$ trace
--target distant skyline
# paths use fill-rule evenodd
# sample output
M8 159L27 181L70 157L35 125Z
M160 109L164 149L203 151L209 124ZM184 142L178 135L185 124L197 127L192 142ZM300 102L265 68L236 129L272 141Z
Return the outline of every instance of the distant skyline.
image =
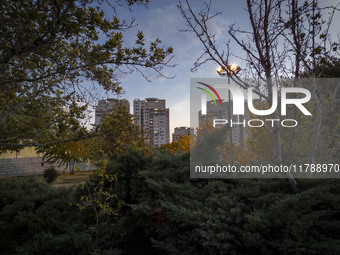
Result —
M119 98L125 98L132 102L135 98L144 99L150 97L154 97L166 100L166 105L170 110L170 134L174 132L174 127L185 126L190 126L190 78L218 78L216 70L218 66L215 63L209 62L204 65L196 72L190 72L196 59L203 53L202 45L193 33L178 31L181 29L187 28L187 24L180 14L176 6L178 1L171 0L151 1L146 9L144 5L136 5L131 7L132 13L127 6L117 8L118 17L122 19L130 20L134 17L138 25L124 33L124 43L132 45L137 40L135 36L138 30L143 31L147 42L159 38L165 47L172 46L174 49L174 57L171 63L177 65L172 68L164 68L163 73L168 76L177 76L172 79L166 79L151 71L144 70L146 75L152 81L149 82L136 72L129 74L120 74L118 77L125 93L120 95ZM246 5L246 1L234 1L212 0L212 6L213 12L217 10L223 13L214 18L211 23L211 30L215 32L216 38L220 43L220 48L225 47L225 42L230 39L227 33L230 24L236 23L237 27L244 29L249 29L248 15L245 9ZM202 2L196 1L190 1L194 10L202 10ZM242 52L237 47L232 53L236 56L242 56ZM101 99L112 98L117 98L117 96L111 94L103 95ZM230 61L238 63L242 68L242 60L235 58ZM92 117L91 122L94 123L94 110L92 110ZM325 1L328 3L336 3L339 1ZM107 14L109 19L110 12L108 10ZM333 24L337 24L336 19Z

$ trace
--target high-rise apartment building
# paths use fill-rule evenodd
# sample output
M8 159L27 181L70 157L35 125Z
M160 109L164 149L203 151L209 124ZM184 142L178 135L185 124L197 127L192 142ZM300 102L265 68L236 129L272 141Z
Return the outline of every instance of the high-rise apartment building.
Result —
M116 111L121 107L126 107L128 112L130 112L130 104L128 100L126 99L117 99L109 98L111 99L104 100L100 100L99 99L98 104L95 109L95 124L98 125L101 123L101 119L106 116Z
M176 127L173 134L172 135L172 139L173 143L175 141L177 142L180 136L185 135L189 135L193 134L194 130L193 128L185 127Z
M133 113L135 116L135 123L143 127L148 135L148 142L156 146L159 146L163 144L169 143L169 110L166 106L165 99L151 98L146 98L145 100L135 99L133 103Z
M222 106L218 105L220 104L216 105L211 99L211 101L207 101L206 106L206 115L202 114L200 110L199 113L199 117L198 115L199 121L199 126L200 128L207 119L208 119L212 121L214 119L228 119L228 114L229 104L230 103L222 101Z
M214 119L227 119L230 124L229 109L230 107L232 113L232 103L226 102L222 102L222 106L216 104L212 101L207 101L206 108L206 115L203 115L200 110L198 114L199 123L199 127L202 127L203 123L208 119L212 121ZM232 126L232 138L233 144L237 145L244 149L246 144L244 144L247 134L246 135L245 125L241 124L248 120L248 115L246 114L244 115L233 115L232 118L233 125ZM245 110L247 106L245 103Z

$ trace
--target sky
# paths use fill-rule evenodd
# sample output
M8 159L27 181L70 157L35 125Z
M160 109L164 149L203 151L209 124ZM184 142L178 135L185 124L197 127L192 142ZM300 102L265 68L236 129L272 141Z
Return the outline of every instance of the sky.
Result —
M130 11L128 7L120 7L117 11L119 18L129 20L133 17L137 20L134 23L138 25L124 33L125 43L133 43L136 39L137 30L143 31L147 42L158 38L162 40L162 44L166 47L170 46L174 48L174 57L170 64L174 64L177 66L170 68L165 68L162 73L169 77L176 76L172 79L166 79L152 71L144 70L144 72L152 82L149 82L138 73L126 74L120 74L119 77L124 93L118 97L129 99L131 112L133 107L133 100L137 98L144 99L148 97L156 97L162 99L166 99L166 105L170 110L170 137L171 137L175 127L184 126L190 126L190 78L219 78L216 70L218 66L215 63L209 62L204 65L196 72L191 72L194 63L203 51L202 45L194 33L179 31L182 29L188 28L177 7L178 0L151 0L147 8L142 5L133 5ZM245 9L245 1L212 0L212 12L219 10L222 14L213 19L210 25L220 43L220 50L225 46L225 42L230 39L227 32L230 25L236 23L237 27L244 29L249 29L248 15ZM192 9L201 10L203 1L195 0L191 0ZM242 55L242 52L237 48L233 48L233 55ZM103 99L112 97L117 99L117 95L103 95ZM230 60L239 64L241 60L236 58ZM338 2L338 1L326 0L333 4ZM94 115L91 121L94 122Z
M142 77L139 73L135 72L131 74L120 74L119 79L124 92L119 98L125 98L129 100L131 112L132 113L133 100L137 98L144 99L148 97L156 97L162 99L166 99L166 105L170 110L170 137L171 137L175 127L184 126L190 126L190 78L209 77L218 77L216 72L217 66L213 63L209 63L205 65L196 72L191 72L191 69L194 65L195 60L202 54L202 46L194 34L189 32L180 32L181 29L187 28L187 24L180 14L176 5L179 2L175 0L162 0L158 1L150 1L147 8L141 5L132 6L131 11L125 6L118 9L118 17L129 20L134 16L137 26L124 33L125 43L133 43L136 39L136 34L138 30L143 31L147 42L158 38L162 41L162 45L166 47L172 46L174 50L174 57L170 63L177 66L163 69L162 73L169 77L176 76L172 79L167 79L162 77L155 72L150 70L143 70L151 82ZM223 14L217 17L212 24L212 28L218 38L223 38L230 24L239 19L242 12L246 15L246 13L241 5L235 3L227 8L226 1L218 1L214 0L212 5L215 10L222 11L220 6L224 6ZM104 99L112 97L117 99L117 95L107 94L102 98ZM191 1L193 4L193 9L198 1ZM94 113L91 122L94 123ZM200 9L202 6L196 8Z

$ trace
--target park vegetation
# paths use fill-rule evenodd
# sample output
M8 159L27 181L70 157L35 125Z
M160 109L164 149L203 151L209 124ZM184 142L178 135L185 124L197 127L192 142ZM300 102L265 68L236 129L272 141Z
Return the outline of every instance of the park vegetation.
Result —
M150 152L140 148L132 148L125 152L118 154L117 158L107 164L104 162L87 182L82 185L58 188L46 184L33 178L4 180L0 181L0 233L1 239L0 246L2 254L321 254L336 254L340 252L339 238L340 230L339 212L340 198L340 188L339 181L335 179L323 180L300 180L303 191L297 194L291 192L284 179L268 180L236 179L222 180L189 180L189 152L176 153L165 151Z
M57 187L50 185L57 174L51 169L44 172L47 183L34 177L0 179L0 253L8 255L23 254L77 254L81 255L148 254L340 254L340 182L336 179L299 179L298 183L292 178L290 187L284 179L190 179L190 147L205 143L207 139L223 141L220 136L229 134L227 129L214 129L208 125L197 131L196 136L183 136L176 142L155 149L146 143L144 130L136 126L130 113L122 108L104 118L101 124L89 131L83 121L92 89L88 87L90 81L97 89L119 94L122 90L116 74L121 70L143 72L144 68L160 73L172 58L172 47L162 47L159 38L147 45L141 30L136 36L136 44L131 47L124 45L123 34L133 23L119 19L115 8L125 3L130 9L135 4L146 4L141 0L111 1L69 0L45 0L17 1L3 0L0 5L0 152L17 151L26 146L35 147L48 163L58 162L74 171L74 164L88 159L97 167L92 176L79 185ZM266 27L265 22L278 16L280 1L249 1L248 10L257 26L253 25L250 34L254 39L249 45L245 42L237 42L245 47L249 65L258 66L262 78L272 78L280 67L269 64L283 55L277 53L276 37L285 35L294 46L308 45L297 52L294 73L298 76L339 77L339 60L328 54L329 50L318 46L327 39L317 28L322 26L315 1L299 7L297 1L293 1L288 13L289 20L284 20ZM320 105L313 105L317 124L309 130L298 130L296 135L283 131L278 126L272 130L260 129L249 134L248 147L252 150L248 159L241 148L235 148L235 162L241 164L262 161L281 162L300 159L296 152L303 148L307 157L315 161L323 159L339 160L339 101L335 100L330 107L320 113ZM208 11L195 14L188 1L182 1L178 6L181 13L205 47L205 56L225 67L229 64L227 51L219 55L213 36L208 30L206 24L214 15L210 16L210 5L205 5ZM301 21L312 24L310 33L318 33L321 41L315 46L310 36L302 36ZM322 101L340 91L328 90L318 91L313 93ZM301 141L292 147L286 138L301 135ZM111 20L106 19L105 8L112 8L114 14ZM238 31L232 26L229 34L235 39ZM337 51L338 44L333 44L332 52ZM326 138L330 132L335 139ZM212 149L204 157L211 157ZM312 69L300 67L308 64ZM271 102L262 102L264 107ZM224 154L229 155L227 146ZM203 63L196 62L196 67Z

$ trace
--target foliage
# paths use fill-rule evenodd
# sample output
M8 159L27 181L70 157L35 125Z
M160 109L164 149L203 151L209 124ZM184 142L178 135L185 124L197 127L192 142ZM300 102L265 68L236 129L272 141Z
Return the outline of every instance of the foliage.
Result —
M324 59L322 59L316 63L315 73L316 77L323 78L340 78L340 59L336 57L331 57L333 58ZM309 77L313 75L309 72L307 72L302 75L305 77Z
M23 180L0 180L0 249L3 254L115 254L121 252L125 254L318 254L338 254L340 250L339 242L340 226L339 215L340 195L339 180L300 180L304 190L297 194L291 193L284 179L263 180L257 179L198 180L189 178L189 153L176 154L160 151L151 154L144 150L131 148L120 155L104 169L105 164L83 187L57 189L33 179ZM126 189L130 189L130 202L121 207L121 199L126 196ZM95 209L101 218L97 229ZM96 247L96 228L98 231L98 242ZM130 187L125 183L130 178Z
M117 153L126 151L130 146L146 146L142 128L137 125L133 122L133 116L129 113L127 108L121 107L101 120L101 124L97 126L94 134L88 138L76 141L74 140L42 147L36 150L44 155L43 159L50 163L59 162L59 166L63 165L73 173L75 163L84 162L88 160L96 162L100 161L101 159L110 158L112 161L117 155Z
M43 175L45 180L48 184L52 183L57 179L58 175L58 173L56 169L54 169L56 168L52 166L50 167L45 169L44 171L44 175Z
M306 106L313 116L307 117L297 114L296 109L290 110L290 116L298 121L298 127L291 129L282 129L283 160L286 162L308 162L309 153L315 140L310 138L315 136L315 127L319 118L320 122L320 128L315 151L315 163L338 163L340 146L338 142L340 135L340 116L337 110L340 105L340 85L337 79L332 79L339 77L340 69L339 59L333 58L327 61L323 60L317 63L315 74L318 78L315 79L316 86L314 91L311 85L313 84L312 79L300 79L300 86L304 87L314 92L318 100L306 103ZM304 72L302 78L309 78L313 76L311 72Z
M69 188L57 188L38 181L33 178L21 181L12 179L7 181L3 180L0 181L0 192L1 196L0 205L0 238L1 236L0 246L1 254L103 254L119 254L116 249L112 248L114 243L110 240L112 229L112 224L115 220L117 216L117 207L111 207L116 203L110 203L113 201L121 201L114 198L114 192L108 188L100 190L103 182L96 182L97 178L102 172L101 170L93 179L84 185L84 189L71 187ZM100 219L97 229L94 209L97 210ZM108 180L105 173L99 180L112 181L113 175ZM96 233L98 233L98 241L96 238Z
M78 140L88 136L85 124L78 119L84 119L89 99L94 99L95 94L101 90L117 94L121 92L117 76L119 71L127 72L134 71L142 72L146 67L159 73L169 63L172 53L172 48L163 48L159 39L152 41L147 45L142 31L137 32L135 44L129 48L124 41L124 31L134 26L133 21L119 20L117 8L124 8L124 2L130 6L136 3L143 3L149 1L135 0L110 2L98 0L63 0L59 1L47 0L22 0L14 1L6 0L1 2L0 11L0 31L1 35L0 44L0 135L0 151L13 150L19 150L26 145L31 146L39 146L42 151L49 145L57 144L63 141ZM108 11L114 14L107 18Z
M322 123L320 131L320 135L316 159L317 162L338 162L340 157L340 146L339 142L340 136L340 114L338 110L340 106L340 85L337 79L328 79L331 78L340 78L340 58L330 58L332 59L323 60L318 63L315 71L317 76L329 82L320 83L316 89L316 93L318 96L320 105L322 108ZM315 104L311 107L315 112ZM306 75L310 75L307 72Z
M71 203L71 204L76 206L82 211L89 212L89 209L92 213L94 218L94 224L89 226L89 230L94 230L94 241L94 248L96 251L100 251L100 247L108 241L104 238L108 238L102 233L103 227L105 230L105 226L113 222L118 215L118 211L124 203L117 195L116 191L117 179L117 175L108 173L106 169L107 162L105 161L101 163L101 167L97 169L96 173L91 179L81 186L82 191L83 195L80 196L79 202Z
M286 185L284 180L279 179L275 180L189 180L189 172L188 155L176 155L162 154L155 156L153 163L148 169L139 173L145 178L146 188L139 189L143 196L134 204L130 205L134 212L133 216L128 215L118 220L117 224L125 223L126 228L131 228L132 221L136 230L140 225L151 239L154 247L163 250L168 254L315 254L321 253L332 254L339 252L340 248L337 242L340 225L338 214L339 207L340 191L337 180L312 180L300 181L306 190L298 194L292 194Z
M116 173L119 177L119 184L117 188L118 192L122 194L124 202L128 204L133 203L140 199L142 194L141 191L144 185L142 176L138 173L150 167L152 163L152 157L148 155L148 151L143 148L130 148L125 152L119 154L117 158L108 165L107 169L108 173Z
M207 130L203 127L204 128L199 129L197 138L194 145L190 150L191 162L197 165L208 165L215 164L216 161L230 162L229 151L230 153L230 145L228 141L227 135L229 134L230 129L227 125L223 127L214 128L211 130Z
M219 160L226 162L231 162L230 143L230 126L227 125L214 128L212 122L208 117L205 120L197 131L196 139L191 145L191 151L192 159L197 160L203 162L202 159L205 158L205 160L214 158L214 154L220 155ZM248 155L252 152L251 148L246 150L241 146L233 144L232 151L233 149L233 163L240 165L241 164L245 165L249 163L252 158L252 155Z
M73 172L74 174L74 164L85 158L84 153L84 152L86 148L84 145L83 141L69 141L71 142L67 142L56 145L48 146L49 147L45 149L44 148L45 152L43 159L44 160L49 163L54 163L58 161L60 162L58 166L65 165L65 169L69 167L72 174ZM42 152L44 150L39 149L38 152Z
M239 24L231 24L226 30L225 46L221 47L221 40L211 28L211 22L222 14L218 8L214 12L213 1L203 3L201 10L186 0L178 1L177 6L188 27L182 31L191 32L196 36L202 47L202 52L194 63L195 70L210 61L218 65L226 76L231 79L242 89L250 89L270 105L272 105L273 86L281 87L282 78L293 79L299 78L306 70L315 78L316 63L329 60L339 55L339 42L331 36L336 37L336 33L332 33L330 28L335 14L339 12L337 6L319 1L310 0L302 1L295 0L287 1L276 0L272 1L255 1L249 0L245 1L245 9L248 20L248 27L240 28ZM317 115L313 128L312 141L309 152L308 163L315 163L323 115L323 110L318 105L319 99L314 86L311 91L312 97L316 105ZM277 165L284 163L283 156L287 156L288 160L290 155L294 155L295 150L287 155L283 155L283 151L281 139L281 124L277 121L269 133L272 137L272 162ZM231 60L235 59L234 53L238 49L243 51L236 56L245 65L236 72L230 69ZM292 175L288 173L290 186L295 192L299 192L299 188ZM274 120L280 120L281 116L277 108L272 115ZM292 136L289 145L298 144L298 140L292 140L297 136Z
M169 151L173 153L177 153L179 152L184 153L190 151L190 145L192 138L188 135L181 135L178 139L178 141L174 141L168 144L164 144L160 147L161 149Z
M55 92L55 97L44 95L40 97L36 101L27 103L24 101L22 104L26 103L25 107L21 107L15 110L15 113L5 116L6 110L10 105L9 99L5 98L6 94L6 91L0 91L0 99L1 109L0 113L2 117L6 117L2 120L0 140L1 144L0 151L13 150L19 151L23 146L14 144L18 143L30 145L34 144L43 145L45 141L56 142L65 139L84 137L87 133L85 126L80 123L79 120L85 117L84 112L87 106L78 106L76 103L69 105L69 101L72 100L72 95L63 96L63 94L60 90ZM41 149L45 147L42 145Z
M273 140L273 136L271 135L272 129L268 126L263 126L256 128L248 128L247 130L248 136L246 142L247 151L249 155L248 157L259 162L272 162ZM257 109L269 109L268 103L265 102L255 101L253 106ZM256 119L257 117L253 114L249 112L249 119ZM273 116L269 116L269 118Z
M211 121L207 115L207 117L201 125L199 129L197 129L196 134L196 140L199 142L205 139L206 135L210 134L210 133L214 132L215 128L214 129L212 119Z
M112 160L116 157L119 152L125 152L129 148L135 146L141 147L146 146L144 133L141 127L134 123L132 114L130 114L127 108L122 107L117 109L118 110L102 119L102 122L99 127L99 132L102 137L96 141L101 145L101 149L106 156Z
M78 240L78 243L83 237L83 235L75 236L71 237L72 233L79 230L78 224L79 222L78 216L73 208L69 207L68 204L73 198L73 188L66 188L58 189L32 178L24 180L1 180L0 185L0 192L1 196L0 205L0 249L2 254L60 254L70 250L76 253L81 251L80 247L77 248L73 246L73 241ZM52 245L52 239L54 244Z

